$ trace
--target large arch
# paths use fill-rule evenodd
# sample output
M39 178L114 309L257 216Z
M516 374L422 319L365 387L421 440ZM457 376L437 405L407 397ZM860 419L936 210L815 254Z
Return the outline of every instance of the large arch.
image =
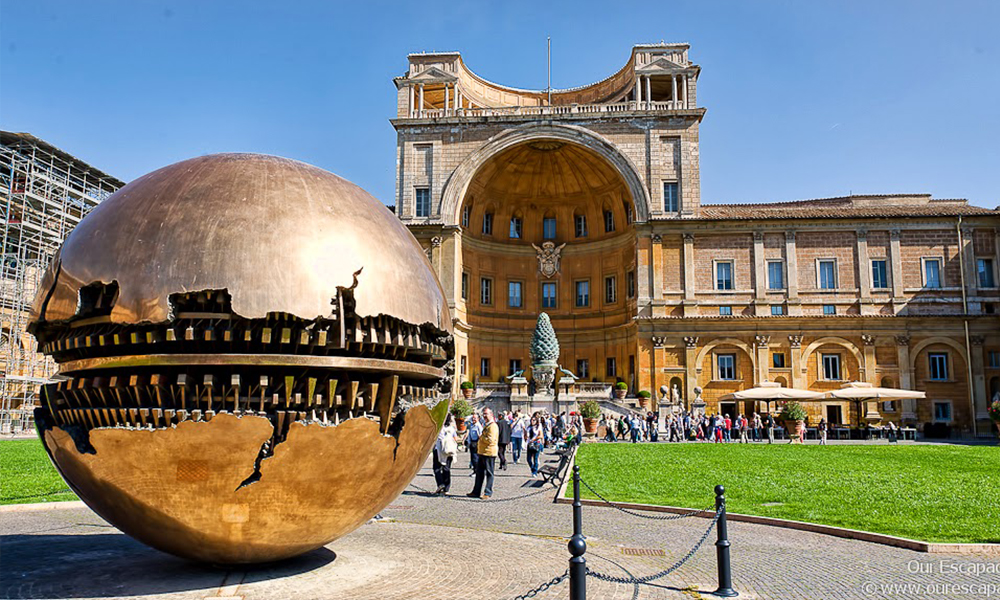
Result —
M807 372L808 359L814 351L824 345L835 345L843 347L848 350L857 361L859 368L859 377L864 376L865 364L863 355L856 345L844 338L831 336L817 339L809 344L803 351L800 359L801 369L803 373Z
M532 123L507 130L490 139L484 146L468 156L451 175L445 184L439 209L442 220L448 225L458 225L460 221L460 211L469 187L478 170L492 158L502 152L517 145L540 140L554 140L582 146L591 150L609 162L622 177L631 196L637 222L644 222L649 219L651 203L648 192L639 175L639 171L629 158L619 151L615 145L602 136L579 126L544 123Z
M721 338L713 340L701 348L697 355L695 360L696 370L698 373L702 373L702 366L704 359L709 352L716 347L728 345L741 349L749 358L756 374L757 362L756 357L750 345L743 341L735 338Z
M908 365L911 372L915 370L917 361L921 352L926 348L934 344L939 344L946 345L958 352L963 361L967 363L968 357L964 346L952 339L940 336L937 336L925 339L916 344L910 352L910 364Z

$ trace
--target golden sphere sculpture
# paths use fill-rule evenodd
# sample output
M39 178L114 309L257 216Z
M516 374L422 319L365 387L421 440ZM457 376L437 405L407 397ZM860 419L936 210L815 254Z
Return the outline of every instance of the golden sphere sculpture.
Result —
M388 209L354 184L321 169L288 159L250 154L220 154L191 159L152 172L122 188L87 215L65 241L43 281L29 329L60 368L55 382L44 385L36 419L44 447L71 488L98 514L130 536L176 556L218 564L260 563L290 557L322 546L362 525L399 495L426 460L447 410L453 362L452 324L444 294L420 245Z

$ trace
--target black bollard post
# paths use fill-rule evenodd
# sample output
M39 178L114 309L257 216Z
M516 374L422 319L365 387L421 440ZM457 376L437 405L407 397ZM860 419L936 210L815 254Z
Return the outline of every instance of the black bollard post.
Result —
M570 600L586 600L586 577L587 569L584 555L586 551L586 543L582 531L582 504L580 500L580 466L574 466L573 473L573 488L574 492L573 513L573 534L568 544L568 548L572 556L569 562L570 592Z
M723 485L719 485L715 487L716 499L716 509L721 512L717 525L718 538L716 543L719 586L713 595L721 597L735 597L739 594L733 589L730 556L730 543L728 539L728 535L724 489Z

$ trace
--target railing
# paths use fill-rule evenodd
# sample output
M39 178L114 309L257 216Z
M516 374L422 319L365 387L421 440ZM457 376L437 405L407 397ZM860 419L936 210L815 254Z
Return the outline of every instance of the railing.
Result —
M679 110L686 108L681 100L676 101L650 102L640 102L630 101L606 104L592 104L582 105L578 104L549 106L529 106L486 108L427 109L413 112L407 118L426 119L456 117L466 118L475 117L506 116L541 116L564 115L593 115L621 113L637 111L656 111Z
M600 396L606 398L610 397L612 386L610 383L594 382L578 382L575 384L577 396Z

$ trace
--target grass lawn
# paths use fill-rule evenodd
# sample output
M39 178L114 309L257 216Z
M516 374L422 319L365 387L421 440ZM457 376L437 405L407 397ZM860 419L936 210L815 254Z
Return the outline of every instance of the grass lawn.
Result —
M884 446L845 445L817 446L713 444L600 444L583 444L576 457L583 479L610 500L695 508L709 507L714 501L713 487L718 483L726 487L727 508L732 512L819 523L935 542L1000 542L1000 448L983 446L916 445ZM584 488L583 497L595 498Z
M72 500L76 499L76 495L69 491L51 494L56 491L67 489L66 485L52 464L38 439L20 439L16 440L0 440L0 504L12 504Z

